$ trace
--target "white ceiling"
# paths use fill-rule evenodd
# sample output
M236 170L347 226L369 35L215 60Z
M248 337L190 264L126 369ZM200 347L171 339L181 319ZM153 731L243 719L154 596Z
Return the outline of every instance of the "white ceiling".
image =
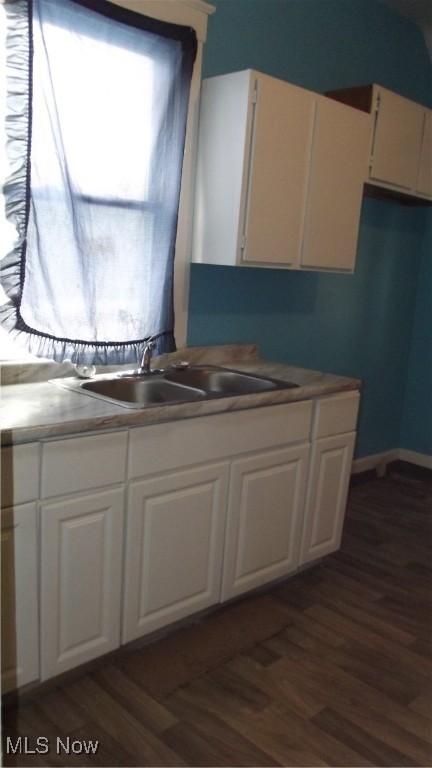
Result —
M432 0L383 0L387 5L418 24L422 31L431 57L432 59Z

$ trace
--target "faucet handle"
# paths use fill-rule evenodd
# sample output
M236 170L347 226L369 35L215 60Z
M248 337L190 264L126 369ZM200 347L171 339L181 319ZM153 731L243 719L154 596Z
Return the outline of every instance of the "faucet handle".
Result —
M143 349L146 350L151 351L155 349L156 347L156 342L155 337L150 337L149 340L144 342Z

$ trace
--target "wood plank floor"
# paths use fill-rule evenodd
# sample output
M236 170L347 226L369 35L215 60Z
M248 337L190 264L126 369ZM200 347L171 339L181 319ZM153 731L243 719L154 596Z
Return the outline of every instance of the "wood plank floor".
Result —
M5 756L5 765L206 766L426 766L432 765L431 627L432 579L431 542L432 504L432 475L395 462L386 478L362 481L352 486L342 548L336 555L263 595L250 597L156 643L106 663L95 670L4 712L4 736L48 737L53 745L58 737L99 740L99 750L93 757L61 754Z

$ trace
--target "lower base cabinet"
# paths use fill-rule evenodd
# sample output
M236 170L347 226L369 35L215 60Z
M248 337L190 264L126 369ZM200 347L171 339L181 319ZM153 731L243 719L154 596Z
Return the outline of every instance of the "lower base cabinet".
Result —
M220 585L225 531L226 501L229 471L229 463L218 463L135 482L130 486L127 528L123 632L123 642L127 642L220 601Z
M131 430L126 440L125 433L50 441L34 452L36 479L41 473L41 491L34 482L26 502L2 511L2 675L4 692L38 679L44 681L193 614L295 572L301 566L339 549L352 461L359 394L351 391L318 399L193 419ZM94 466L100 487L92 488ZM28 475L24 462L17 476Z
M318 559L338 549L340 545L346 506L356 433L352 432L320 439L313 443L309 484L304 521L300 560L302 564Z
M39 673L38 556L36 503L29 503L2 510L1 517L1 581L2 589L1 612L1 650L2 694L38 679Z
M232 465L222 591L222 601L235 597L242 593L293 572L298 566L299 551L309 453L309 443L258 454L234 461Z
M114 649L120 645L120 628L124 492L122 488L91 493L89 495L41 503L41 680L47 679Z

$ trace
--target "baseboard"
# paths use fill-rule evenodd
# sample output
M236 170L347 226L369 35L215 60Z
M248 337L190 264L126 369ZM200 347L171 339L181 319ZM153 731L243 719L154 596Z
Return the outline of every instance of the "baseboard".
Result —
M402 449L395 449L367 456L354 460L352 466L352 474L356 474L370 470L376 469L378 474L385 472L385 468L388 463L397 460L405 461L425 468L432 469L432 456L401 448Z
M399 449L393 449L388 451L383 452L367 456L354 460L352 466L352 474L355 474L375 469L379 471L381 467L384 471L387 464L398 459L399 459Z
M400 460L408 462L427 469L432 469L432 455L424 454L413 451L406 449L399 449L398 453L398 457Z

